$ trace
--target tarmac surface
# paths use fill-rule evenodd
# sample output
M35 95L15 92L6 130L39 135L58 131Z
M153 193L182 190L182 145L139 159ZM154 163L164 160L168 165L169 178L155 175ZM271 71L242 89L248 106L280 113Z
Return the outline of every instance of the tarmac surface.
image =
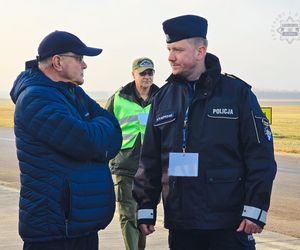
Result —
M22 241L18 234L18 200L19 194L18 190L2 186L0 186L0 250L18 250L22 249ZM255 235L256 245L257 250L300 250L300 238L297 238L264 230L263 233ZM118 221L118 214L116 213L112 222L107 228L99 233L100 250L125 250ZM168 246L167 241L168 231L163 228L163 215L161 206L159 206L158 217L158 221L155 232L151 235L147 237L147 241L146 250L167 250Z

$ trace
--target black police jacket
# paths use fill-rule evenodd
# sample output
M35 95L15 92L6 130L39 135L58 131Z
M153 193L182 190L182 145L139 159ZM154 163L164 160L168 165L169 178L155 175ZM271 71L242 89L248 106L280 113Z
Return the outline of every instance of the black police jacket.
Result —
M233 76L221 74L221 68L218 58L211 54L207 54L205 59L206 71L195 84L193 94L189 95L189 84L186 80L172 75L168 78L166 83L155 96L153 102L149 116L141 156L139 168L135 176L133 194L138 204L138 223L155 224L156 216L156 208L162 192L165 220L165 227L171 229L214 229L237 228L243 218L247 218L262 226L265 224L267 211L269 207L272 185L276 172L276 165L273 148L272 135L268 122L248 84ZM188 107L188 131L186 152L198 153L198 177L180 177L168 176L169 152L182 152L184 116ZM191 105L188 96L192 96Z

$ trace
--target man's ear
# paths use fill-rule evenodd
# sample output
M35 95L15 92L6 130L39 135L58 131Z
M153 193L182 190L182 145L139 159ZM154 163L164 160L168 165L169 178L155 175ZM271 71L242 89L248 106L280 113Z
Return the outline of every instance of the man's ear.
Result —
M198 53L202 58L206 53L206 47L205 46L201 46L199 47L198 48Z
M53 68L58 71L61 71L62 69L61 61L61 57L58 55L54 55L51 60Z
M205 57L207 49L205 46L199 46L197 50L198 57L201 59L203 59Z

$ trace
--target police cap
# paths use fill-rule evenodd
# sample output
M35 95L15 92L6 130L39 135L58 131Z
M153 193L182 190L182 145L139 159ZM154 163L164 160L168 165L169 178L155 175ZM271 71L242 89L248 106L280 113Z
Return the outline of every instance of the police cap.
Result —
M202 17L194 15L182 15L184 16L180 16L170 19L166 20L163 24L163 28L164 32L166 35L166 39L167 43L172 43L181 40L189 38L198 37L206 38L208 24L206 19Z

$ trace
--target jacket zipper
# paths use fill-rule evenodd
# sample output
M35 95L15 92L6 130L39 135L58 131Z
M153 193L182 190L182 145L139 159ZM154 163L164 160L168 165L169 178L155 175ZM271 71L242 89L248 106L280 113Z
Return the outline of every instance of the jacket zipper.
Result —
M251 112L253 121L255 129L257 140L259 144L261 143L258 135L258 132L255 120L254 115L252 110Z
M68 239L69 235L68 230L69 222L69 221L66 217L65 222L65 228L66 236Z
M68 181L69 180L65 180L64 189L64 195L65 195L64 199L65 208L64 206L65 222L65 230L66 236L68 239L69 235L69 224L70 214L71 204L70 206L71 200L70 202L71 196L70 189L70 185Z

